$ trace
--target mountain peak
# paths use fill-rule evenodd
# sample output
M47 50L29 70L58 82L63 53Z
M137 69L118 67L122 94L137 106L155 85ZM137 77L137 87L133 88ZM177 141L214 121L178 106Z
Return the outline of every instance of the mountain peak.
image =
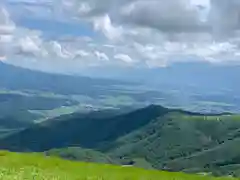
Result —
M152 104L148 106L144 109L158 110L161 110L159 111L164 110L166 111L169 110L167 111L171 110L163 106L154 104Z

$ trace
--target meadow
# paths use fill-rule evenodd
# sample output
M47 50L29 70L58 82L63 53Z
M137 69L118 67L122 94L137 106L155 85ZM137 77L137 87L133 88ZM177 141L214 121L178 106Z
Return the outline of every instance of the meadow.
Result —
M3 180L69 180L235 180L234 178L228 177L216 178L208 176L200 175L189 175L181 173L164 172L139 169L137 168L108 165L77 162L73 162L60 159L53 157L44 157L43 155L34 153L30 154L26 154L12 153L5 151L0 151L0 179Z

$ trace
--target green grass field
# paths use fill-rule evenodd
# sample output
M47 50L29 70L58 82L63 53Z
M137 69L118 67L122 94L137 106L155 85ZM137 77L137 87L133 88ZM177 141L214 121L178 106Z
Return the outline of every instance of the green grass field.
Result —
M174 173L153 171L149 171L135 168L96 164L75 162L67 161L52 157L44 157L39 154L20 154L1 151L0 154L0 179L3 180L216 180L233 180L233 178L215 178L206 176L194 175L188 175L180 173Z

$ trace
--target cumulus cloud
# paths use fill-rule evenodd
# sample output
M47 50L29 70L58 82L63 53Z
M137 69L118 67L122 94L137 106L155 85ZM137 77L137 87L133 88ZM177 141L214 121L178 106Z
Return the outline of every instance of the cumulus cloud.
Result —
M6 55L6 44L10 43L11 42L13 38L12 33L13 33L15 29L15 25L14 24L11 20L8 12L2 7L0 7L0 50L1 48L0 55L2 60Z
M200 1L196 0L124 0L121 1L117 0L104 0L100 1L96 0L72 0L66 1L62 0L62 11L72 15L79 19L83 19L97 17L104 17L103 20L109 23L129 24L159 29L160 31L169 32L211 32L212 30L216 33L219 31L224 32L228 31L239 26L239 6L240 4L238 0L204 0Z
M82 24L89 23L92 25L92 31L97 32L97 37L60 37L57 39L43 39L41 33L32 31L32 30L16 26L5 9L0 10L0 45L2 49L0 52L0 57L16 54L35 57L37 59L43 59L48 61L57 60L64 63L71 61L72 66L105 65L134 64L134 66L143 65L150 67L164 67L177 61L198 60L205 60L213 63L232 62L237 62L240 56L239 50L240 44L239 33L239 24L240 4L238 0L128 0L53 0L43 0L39 1L33 0L21 0L15 1L11 0L10 4L6 3L10 8L10 12L14 14L21 11L11 11L11 2L12 3L18 3L20 8L22 2L23 9L27 8L33 17L44 17L53 20L67 22L69 21Z
M33 9L41 7L46 10L42 10L42 14L46 14L53 13L49 16L62 18L77 19L81 20L84 19L92 20L96 18L100 21L105 22L105 24L113 24L117 23L122 24L130 24L152 28L156 28L162 31L171 32L178 32L207 31L223 29L233 27L238 23L239 2L238 0L160 0L100 0L58 0L60 1L52 0L33 1L20 0L16 1L10 1L19 4L22 2L24 9ZM208 17L208 11L212 11ZM224 21L220 21L220 19L224 19ZM206 18L206 21L202 20ZM45 12L49 11L49 13Z
M94 21L94 26L95 30L97 30L102 31L102 32L105 36L111 40L117 39L120 38L123 32L123 29L120 27L115 27L112 23L110 17L107 15L103 15L105 16L95 18Z
M82 58L87 57L91 54L90 53L84 50L77 50L74 54L75 58L79 57L80 56Z
M53 57L59 57L64 59L71 58L71 54L69 53L64 49L63 48L62 46L59 42L53 41L51 43L50 41L48 48L49 48L48 50L51 55L53 55Z
M25 36L27 37L20 38L18 44L19 42L18 47L19 45L19 50L24 53L30 53L36 56L39 54L40 55L42 53L41 44L42 43L40 38L37 36L33 37L29 36Z
M9 36L11 36L12 32L15 30L15 26L13 22L11 20L9 16L9 13L2 7L0 7L0 41L6 41L6 39L10 39Z
M113 57L116 59L118 59L126 63L133 63L134 61L129 55L123 54L117 54Z
M0 56L6 58L15 54L25 54L38 56L42 52L41 45L42 42L38 35L39 34L34 31L30 31L26 29L16 27L15 23L11 20L10 14L8 12L4 7L0 7L0 47L1 49Z
M102 52L96 51L94 52L96 56L99 60L105 61L109 61L109 57L104 53Z
M240 18L239 20L240 14L240 2L236 0L211 0L211 10L209 18L209 21L212 25L213 29L215 33L225 34L226 33L228 34L233 33L234 30L239 30L239 26Z
M1 35L8 35L12 33L15 29L15 26L13 22L11 21L9 13L2 7L0 7L0 31Z
M2 61L6 60L6 57L2 56L0 56L0 61Z
M202 31L205 27L204 23L200 20L198 11L194 6L190 6L186 0L177 0L179 1L173 0L164 1L154 0L148 1L135 1L130 4L128 4L122 8L122 13L121 11L122 19L127 22L133 23L138 25L157 28L162 31L171 32Z

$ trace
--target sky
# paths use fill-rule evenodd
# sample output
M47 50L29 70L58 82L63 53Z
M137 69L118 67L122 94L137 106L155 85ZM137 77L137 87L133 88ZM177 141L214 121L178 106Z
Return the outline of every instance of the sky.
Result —
M199 61L208 62L216 64L240 64L240 41L239 34L240 0L100 0L0 0L0 61L4 61L23 66L51 71L77 71L82 68L95 67L139 67L152 68L165 67L177 62Z

